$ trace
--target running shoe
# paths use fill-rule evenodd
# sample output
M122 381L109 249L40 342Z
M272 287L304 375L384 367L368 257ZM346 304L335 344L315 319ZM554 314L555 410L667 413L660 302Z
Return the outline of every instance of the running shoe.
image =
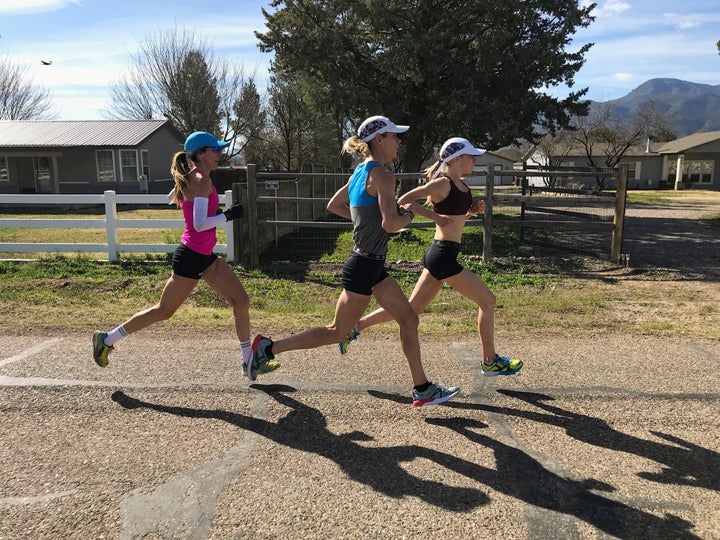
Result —
M255 338L252 347L252 351L253 351L250 369L246 369L246 374L251 381L255 380L263 367L267 365L274 357L268 352L268 348L272 345L272 340L259 334Z
M101 367L107 367L109 362L109 354L115 347L105 345L104 340L107 337L108 333L99 331L95 331L93 337L93 357L97 365Z
M413 389L412 393L414 406L419 407L433 405L442 403L451 399L458 395L461 390L457 387L451 387L447 388L441 384L437 383L431 383L429 387L423 392L418 392L417 390Z
M496 354L495 358L492 364L486 364L483 360L482 365L482 371L485 376L510 375L517 373L523 366L523 362L521 360L513 359Z
M258 370L258 374L263 374L271 372L275 370L281 366L280 362L274 361L269 361ZM242 368L242 372L244 376L248 376L247 373L247 364L243 363Z
M360 332L357 329L355 325L347 334L344 341L339 343L339 348L341 356L342 355L346 354L349 346L351 342L355 340L360 336Z

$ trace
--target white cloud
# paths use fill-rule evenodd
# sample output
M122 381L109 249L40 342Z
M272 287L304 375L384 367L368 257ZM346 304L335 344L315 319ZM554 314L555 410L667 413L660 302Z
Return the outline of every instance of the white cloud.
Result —
M696 14L686 15L688 14L670 13L664 13L664 17L666 21L676 26L678 29L683 30L698 27L703 23L705 19L702 15Z
M631 8L630 5L620 0L608 0L602 5L597 5L590 14L598 18L605 18L617 15ZM590 0L583 0L582 4L584 8L592 3Z
M629 73L619 72L612 75L612 79L613 79L620 82L626 82L631 80L635 77Z
M64 8L69 5L81 5L80 0L0 0L0 14L32 14L56 11Z

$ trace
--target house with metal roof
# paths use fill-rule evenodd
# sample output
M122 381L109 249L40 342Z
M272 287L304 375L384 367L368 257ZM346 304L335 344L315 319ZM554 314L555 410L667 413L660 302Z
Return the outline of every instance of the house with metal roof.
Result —
M665 143L656 151L663 159L663 178L669 187L684 187L720 190L720 131L697 133Z
M620 163L629 165L628 189L658 189L667 188L720 190L720 131L698 133L668 142L655 144L649 141L645 144L631 146L625 153ZM567 145L559 144L551 149L552 156L546 156L546 151L536 147L526 160L526 164L542 167L550 163L561 165L554 169L574 169L590 166L584 149L577 145ZM605 149L603 143L596 143L593 148L594 160L596 164L604 164L603 156ZM587 185L594 180L567 178L566 182ZM613 188L611 184L605 188Z
M106 190L113 190L119 193L166 193L172 183L169 170L172 155L181 149L185 136L165 120L137 120L93 121L0 121L0 193L101 193Z

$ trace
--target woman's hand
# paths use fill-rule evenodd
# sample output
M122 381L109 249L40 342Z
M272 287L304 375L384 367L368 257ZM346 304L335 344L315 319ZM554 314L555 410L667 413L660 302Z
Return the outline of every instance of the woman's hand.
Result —
M472 205L468 212L469 217L475 216L480 213L484 212L485 208L485 203L484 199L477 199Z
M445 227L453 223L454 221L452 217L446 215L440 214L435 214L435 216L433 216L433 221L440 227Z

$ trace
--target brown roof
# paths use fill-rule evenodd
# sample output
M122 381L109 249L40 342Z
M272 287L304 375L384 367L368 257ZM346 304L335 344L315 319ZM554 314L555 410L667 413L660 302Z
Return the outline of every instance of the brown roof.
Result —
M94 120L90 121L0 121L0 147L8 148L39 147L122 146L137 146L163 126L170 123L165 120L121 120L117 121ZM178 133L179 138L183 136Z
M586 155L585 149L577 143L569 149L565 146L558 144L554 149L553 155L566 155L569 157L585 157ZM628 148L624 155L627 157L635 157L652 155L656 155L657 151L651 147L651 151L647 153L647 148L646 144L637 144ZM608 143L597 143L593 144L593 155L598 157L603 156L608 148Z
M675 153L681 153L709 143L714 142L720 139L720 131L714 131L712 132L705 132L697 133L668 142L661 146L657 151L662 154Z

